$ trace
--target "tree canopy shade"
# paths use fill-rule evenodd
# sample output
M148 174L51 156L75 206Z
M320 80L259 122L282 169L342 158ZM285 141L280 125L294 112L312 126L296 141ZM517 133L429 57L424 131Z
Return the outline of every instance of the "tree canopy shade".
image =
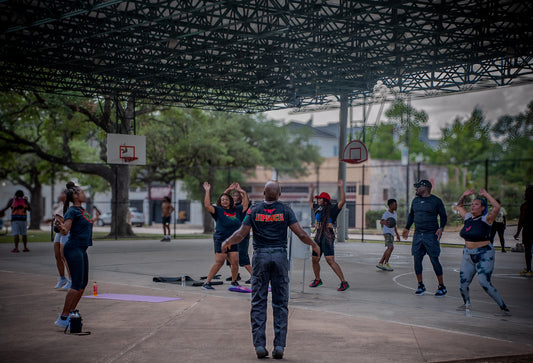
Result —
M182 106L252 112L326 102L331 95L347 95L353 99L370 92L377 81L398 92L421 92L425 94L463 91L532 81L533 34L531 27L533 4L530 0L395 1L307 0L243 0L221 1L193 0L139 0L131 1L97 0L90 1L68 0L60 1L26 0L0 2L0 86L4 89L21 89L61 93L80 92L90 96L101 95Z

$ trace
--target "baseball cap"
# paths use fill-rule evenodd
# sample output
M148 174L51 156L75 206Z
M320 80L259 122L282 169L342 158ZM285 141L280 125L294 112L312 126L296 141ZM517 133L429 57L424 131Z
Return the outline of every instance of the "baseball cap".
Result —
M431 189L432 187L431 181L423 179L425 180L421 180L414 184L414 187L417 188L423 186L427 187Z
M331 200L331 198L329 194L324 192L322 192L322 193L314 197L316 198L314 199L319 198L326 199L329 203Z

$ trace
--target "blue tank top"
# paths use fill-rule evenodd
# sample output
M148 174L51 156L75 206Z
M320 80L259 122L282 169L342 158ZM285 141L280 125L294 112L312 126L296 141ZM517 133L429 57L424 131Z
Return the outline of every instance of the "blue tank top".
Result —
M464 226L461 231L460 236L466 240L464 241L475 242L487 241L491 239L490 238L491 224L487 223L486 216L479 216L474 218L471 213L467 213L464 218Z

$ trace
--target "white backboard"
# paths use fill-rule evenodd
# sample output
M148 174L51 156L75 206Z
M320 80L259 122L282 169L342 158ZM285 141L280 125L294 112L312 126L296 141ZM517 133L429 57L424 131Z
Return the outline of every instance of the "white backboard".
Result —
M107 134L107 164L146 165L146 136L119 134Z

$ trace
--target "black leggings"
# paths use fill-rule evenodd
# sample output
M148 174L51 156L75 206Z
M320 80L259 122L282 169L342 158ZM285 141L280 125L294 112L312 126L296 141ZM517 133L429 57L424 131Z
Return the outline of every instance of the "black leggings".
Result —
M87 251L88 246L76 246L70 243L66 243L63 250L63 253L68 265L72 280L71 289L79 291L85 289L88 283L88 277L89 267Z

